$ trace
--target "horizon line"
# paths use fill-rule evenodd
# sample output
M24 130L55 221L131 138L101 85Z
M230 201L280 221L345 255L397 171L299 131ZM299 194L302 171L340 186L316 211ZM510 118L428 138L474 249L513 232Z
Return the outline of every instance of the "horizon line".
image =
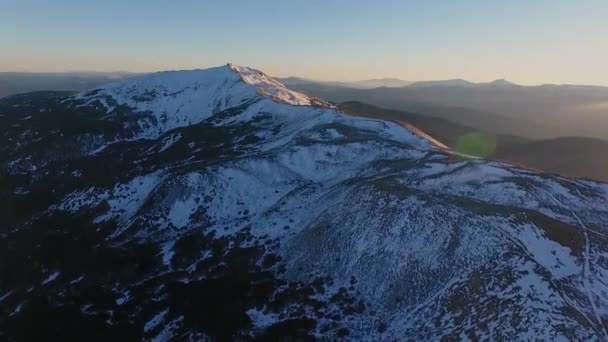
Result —
M565 82L553 83L549 82L543 83L520 83L511 81L507 78L498 78L487 81L475 81L462 77L457 77L438 79L421 79L415 80L409 79L405 79L395 76L373 77L373 78L349 80L331 79L318 79L294 75L280 76L268 75L271 77L279 79L294 78L300 79L312 82L323 83L353 83L370 81L393 80L405 82L409 82L412 84L420 82L428 82L465 81L477 85L481 85L504 80L516 86L526 87L547 86L580 86L603 87L608 87L608 84L571 83ZM171 71L179 71L202 70L214 67L201 68L179 69L166 69L150 71L139 71L117 70L108 71L106 70L71 70L59 71L55 70L43 71L36 71L0 70L0 74L53 74L57 75L64 74L122 74L143 75ZM214 66L219 68L225 64ZM265 73L263 70L259 70ZM407 87L408 85L402 86Z

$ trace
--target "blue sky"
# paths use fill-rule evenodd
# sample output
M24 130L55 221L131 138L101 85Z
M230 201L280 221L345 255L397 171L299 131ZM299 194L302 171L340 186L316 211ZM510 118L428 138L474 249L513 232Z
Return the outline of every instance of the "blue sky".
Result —
M351 80L384 77L396 77L412 80L463 78L478 81L506 78L524 84L553 83L608 84L608 0L568 1L564 0L492 1L357 1L353 0L299 1L126 1L66 1L0 0L0 71L126 70L131 71L202 68L230 62L255 67L275 76L297 75L317 79Z

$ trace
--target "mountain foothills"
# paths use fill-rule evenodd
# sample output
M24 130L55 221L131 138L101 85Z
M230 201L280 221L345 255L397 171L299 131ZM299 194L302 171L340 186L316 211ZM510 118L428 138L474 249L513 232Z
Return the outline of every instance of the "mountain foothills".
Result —
M354 101L338 104L339 109L351 115L399 122L408 125L412 125L453 149L473 156L490 158L531 168L573 177L588 178L608 182L608 141L595 138L583 137L564 137L536 140L508 134L497 134L490 131L485 131L446 119L413 112L399 111L382 108Z
M0 101L0 259L0 341L57 340L67 341L148 340L356 340L369 341L458 339L505 340L605 340L608 336L608 184L544 174L497 162L464 157L397 123L349 116L326 102L292 91L258 70L230 65L206 70L163 72L135 77L78 93L43 92L11 96Z

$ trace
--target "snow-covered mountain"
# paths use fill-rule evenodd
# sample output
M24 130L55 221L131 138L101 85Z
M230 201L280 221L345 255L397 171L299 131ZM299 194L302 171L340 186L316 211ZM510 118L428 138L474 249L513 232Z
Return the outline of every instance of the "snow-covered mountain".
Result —
M36 93L0 99L0 123L5 129L0 140L0 217L5 225L0 232L0 339L121 340L264 340L290 337L294 340L410 340L465 339L498 340L605 340L608 315L608 184L557 177L491 161L462 158L396 123L346 116L327 103L290 90L258 70L230 65L206 70L165 72L137 77L78 94Z

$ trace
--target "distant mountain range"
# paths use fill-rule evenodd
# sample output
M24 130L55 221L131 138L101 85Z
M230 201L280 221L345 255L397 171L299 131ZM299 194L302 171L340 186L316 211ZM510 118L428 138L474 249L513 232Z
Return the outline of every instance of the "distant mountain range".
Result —
M546 139L567 136L578 136L604 139L608 139L608 87L590 86L562 85L518 86L504 80L475 84L462 80L418 82L410 86L395 88L354 89L350 87L330 85L322 83L302 83L289 85L293 89L337 103L357 101L388 109L420 113L426 115L438 117L486 131L501 134L516 135L533 139Z
M485 83L476 83L461 79L452 79L450 80L428 81L421 81L412 83L410 86L415 87L464 87L487 86L520 86L504 79L500 79Z
M381 87L400 87L412 85L414 82L393 78L384 78L355 81L319 81L296 77L288 77L286 78L276 78L281 82L287 86L314 84L320 84L330 86L345 87L357 89L369 89Z
M288 87L312 85L320 85L351 88L356 89L370 89L384 87L392 88L411 87L470 87L487 85L500 86L518 86L518 85L503 79L496 80L484 83L476 83L461 79L438 80L428 81L410 81L393 78L385 78L365 80L355 81L322 81L314 80L298 77L288 77L284 78L276 78Z
M416 87L424 87L441 86L445 87L454 86L475 86L476 84L472 82L461 79L453 79L449 80L426 81L420 81L412 83L411 86Z
M420 81L408 81L395 78L385 78L365 80L355 81L321 81L298 77L288 77L284 78L276 78L287 86L291 87L296 86L309 85L313 84L331 86L346 87L358 89L369 89L383 87L395 88L404 87L463 87L486 86L521 86L504 79L499 79L488 82L481 82L477 83L461 79L436 80Z

